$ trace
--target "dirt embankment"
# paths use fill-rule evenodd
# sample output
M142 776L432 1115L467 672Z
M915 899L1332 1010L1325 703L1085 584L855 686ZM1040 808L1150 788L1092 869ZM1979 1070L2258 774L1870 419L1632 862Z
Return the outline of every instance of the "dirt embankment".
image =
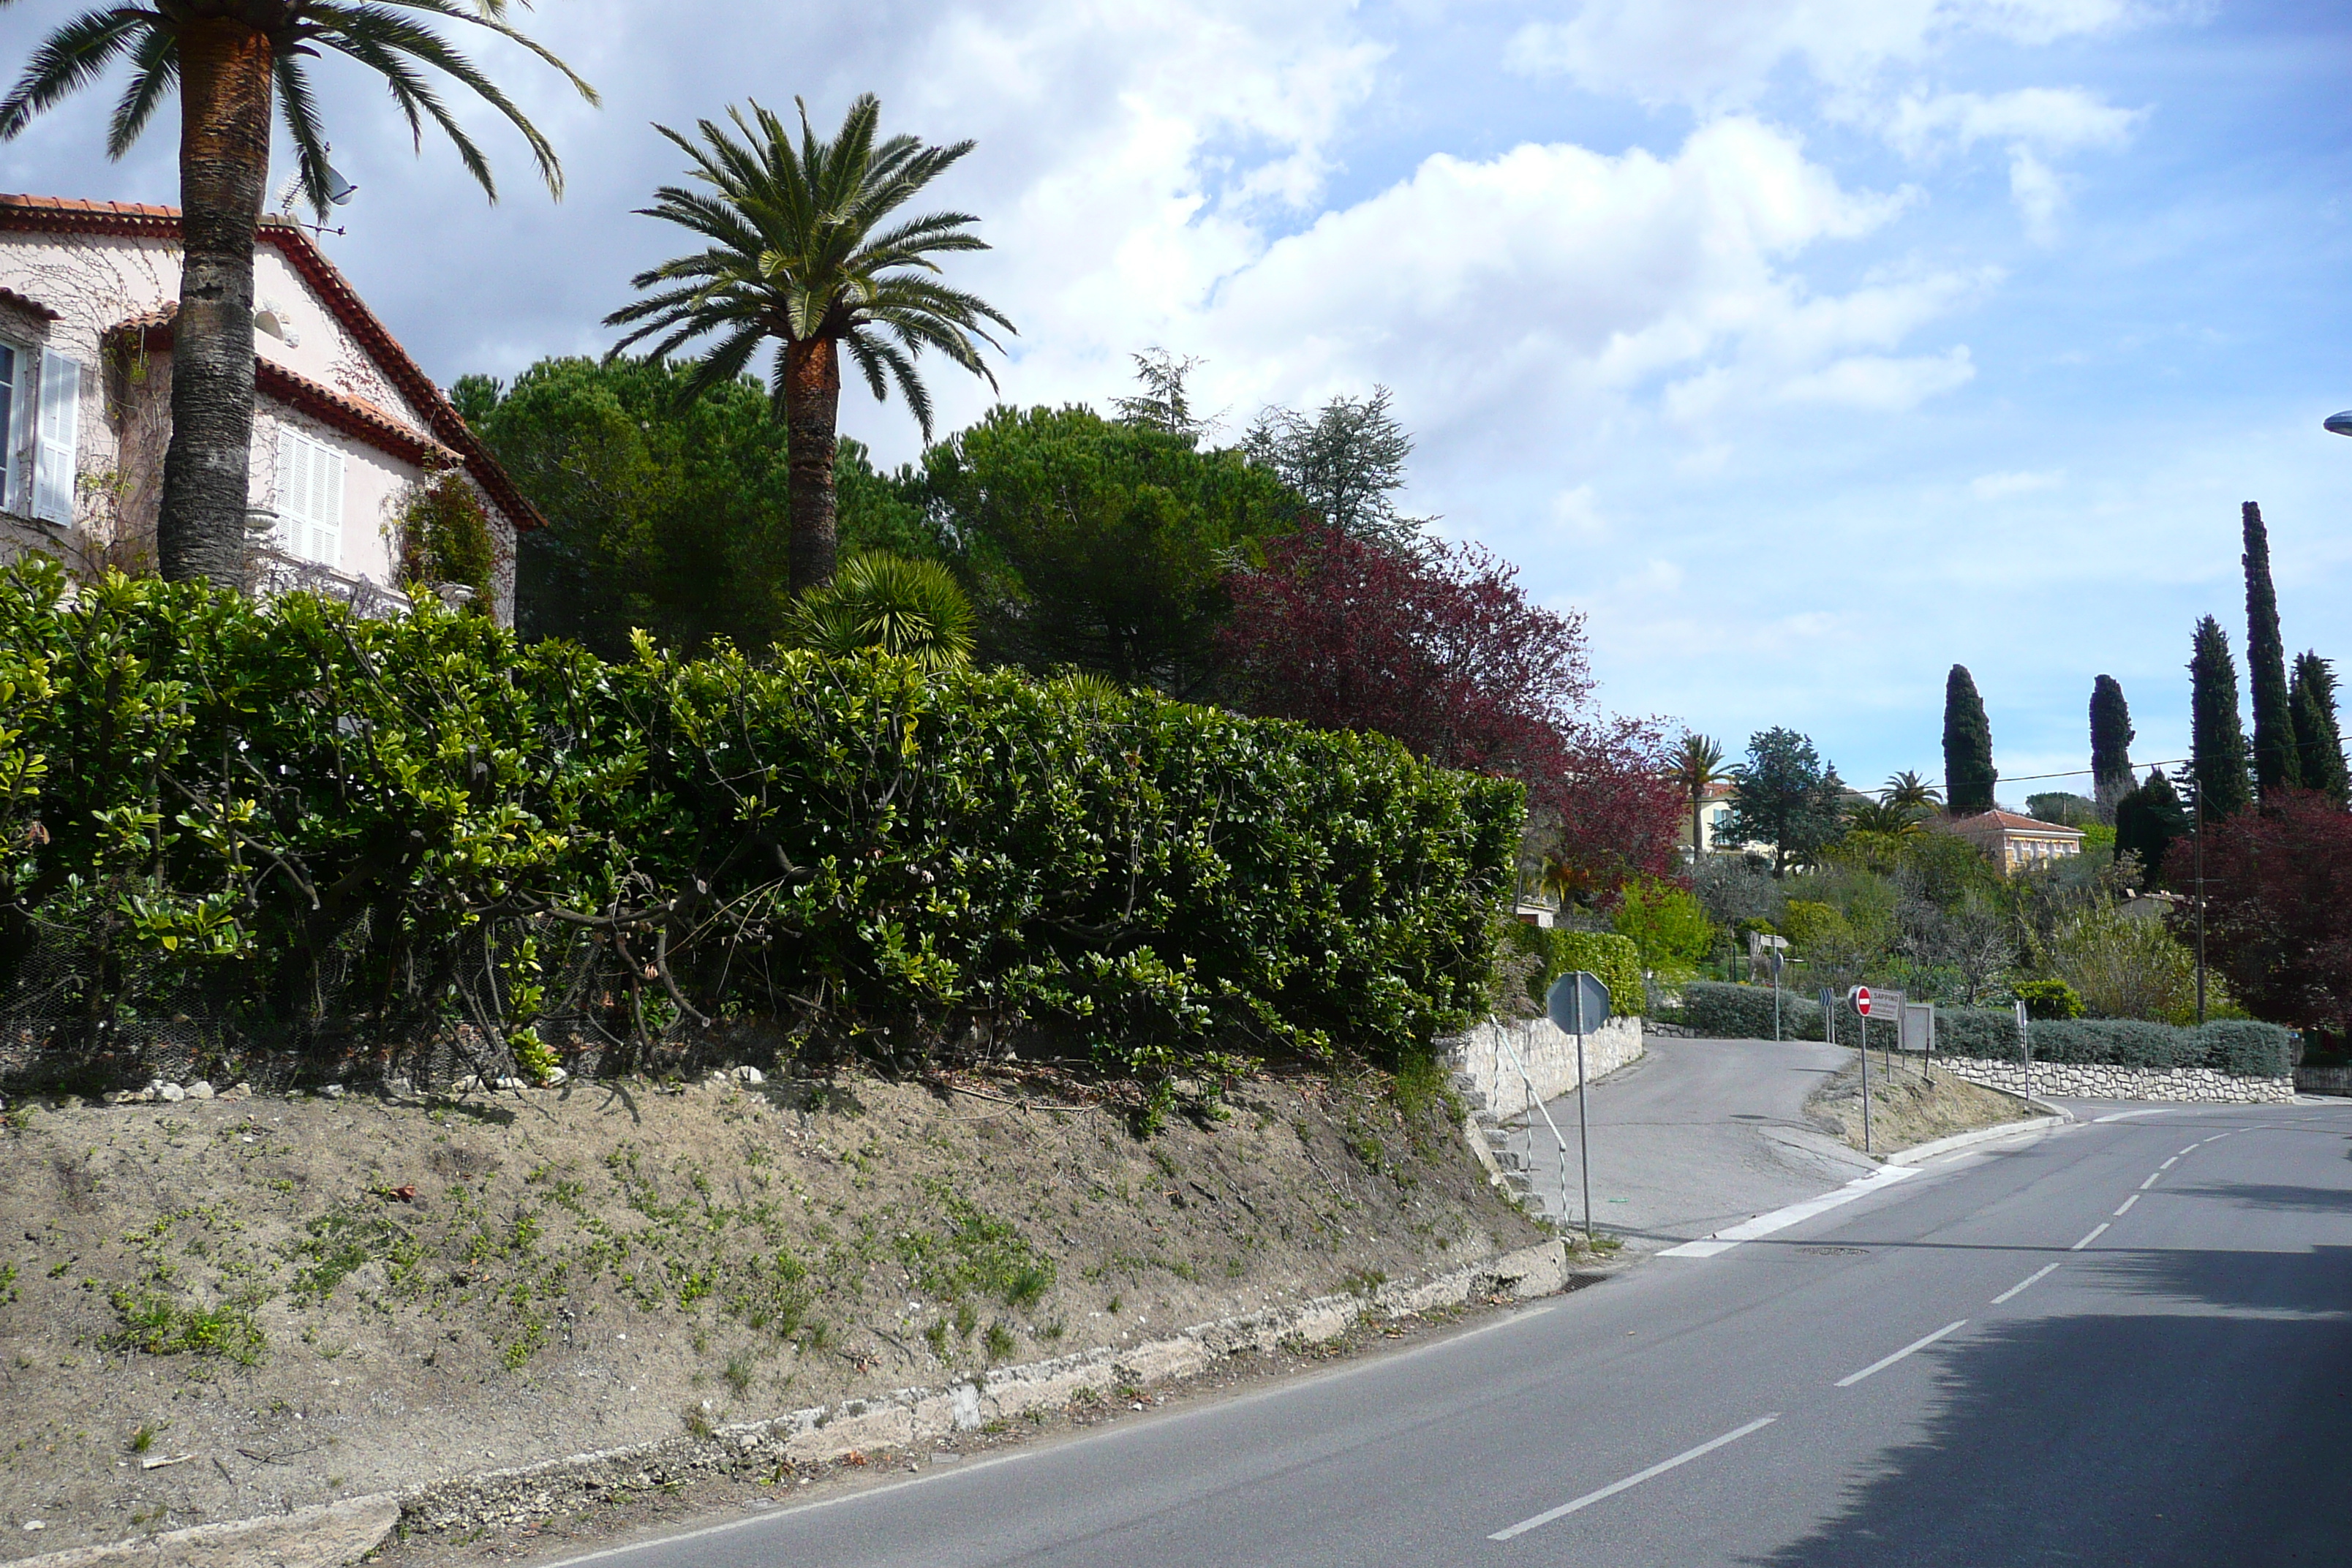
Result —
M6 1111L0 1146L0 1558L273 1511L599 1447L635 1443L1092 1347L1137 1343L1191 1322L1458 1266L1539 1238L1535 1226L1492 1190L1439 1103L1405 1112L1384 1083L1245 1082L1223 1121L1136 1140L1111 1114L1006 1103L1034 1092L1000 1081L973 1093L869 1080L686 1087L593 1082L459 1103L262 1096L110 1107L20 1101Z
M1918 1058L1895 1058L1890 1065L1883 1054L1874 1052L1870 1064L1870 1146L1880 1152L1896 1152L1948 1136L2042 1114L2024 1100L1923 1065ZM1849 1067L1832 1078L1807 1103L1807 1116L1824 1131L1860 1150L1864 1144L1859 1067Z

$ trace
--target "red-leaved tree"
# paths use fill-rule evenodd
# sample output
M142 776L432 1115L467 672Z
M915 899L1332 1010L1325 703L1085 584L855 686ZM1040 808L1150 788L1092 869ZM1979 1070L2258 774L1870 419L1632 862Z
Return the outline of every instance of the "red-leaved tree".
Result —
M2237 998L2256 1016L2352 1040L2352 814L2316 791L2289 791L2257 812L2245 812L2209 828L2203 865L2208 952ZM2196 877L2194 840L2182 840L2172 847L2165 865L2171 887L2191 889Z
M1528 600L1513 567L1475 545L1431 544L1416 554L1399 553L1312 523L1267 544L1265 567L1230 578L1234 612L1222 636L1240 698L1251 711L1328 728L1381 731L1441 765L1518 776L1529 788L1531 848L1555 860L1570 890L1606 895L1635 873L1673 874L1680 805L1660 724L1596 712L1581 615L1551 611Z

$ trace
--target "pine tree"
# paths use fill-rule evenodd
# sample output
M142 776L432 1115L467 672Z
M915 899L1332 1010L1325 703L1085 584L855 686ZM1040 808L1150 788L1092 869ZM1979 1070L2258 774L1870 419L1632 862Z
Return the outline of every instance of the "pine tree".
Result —
M2126 794L2116 805L2116 851L2119 856L2127 852L2137 857L2143 886L2155 886L2158 880L2167 851L2173 842L2188 834L2189 823L2180 798L2161 768L2152 769L2146 783Z
M2125 696L2118 681L2104 673L2096 677L2089 708L2089 714L2094 797L2105 816L2112 822L2117 802L2135 788L2135 776L2128 754L2129 742L2136 737Z
M2299 758L2290 710L2288 685L2275 593L2271 573L2266 530L2257 503L2250 501L2242 505L2248 632L2248 666L2253 721L2252 763L2257 788L2264 802L2274 802L2283 791L2300 786Z
M2336 680L2331 663L2311 650L2296 658L2290 685L2289 702L2295 737L2299 774L2304 787L2326 794L2340 806L2352 805L2352 779L2348 779L2336 700Z
M2248 749L2241 721L2236 667L2225 633L2214 617L2208 616L2198 622L2189 669L2192 679L2192 782L2204 821L2216 824L2247 808L2252 802L2248 763Z
M1956 663L1948 675L1943 741L1946 767L1946 795L1949 808L1956 816L1992 810L1997 773L1993 766L1989 718L1969 669Z

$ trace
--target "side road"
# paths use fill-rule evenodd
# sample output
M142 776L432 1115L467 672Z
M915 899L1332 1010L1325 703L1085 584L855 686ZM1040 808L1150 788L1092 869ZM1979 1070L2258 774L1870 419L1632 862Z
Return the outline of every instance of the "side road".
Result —
M1622 1238L1630 1252L1650 1253L1701 1237L1753 1215L1804 1201L1879 1168L1858 1152L1810 1126L1803 1114L1806 1100L1853 1059L1852 1050L1816 1042L1719 1041L1651 1037L1643 1058L1588 1090L1595 1226ZM1515 1130L1510 1147L1522 1152L1545 1213L1559 1218L1562 1152L1542 1117ZM1580 1205L1576 1098L1570 1094L1547 1107L1565 1141L1568 1217L1576 1218Z

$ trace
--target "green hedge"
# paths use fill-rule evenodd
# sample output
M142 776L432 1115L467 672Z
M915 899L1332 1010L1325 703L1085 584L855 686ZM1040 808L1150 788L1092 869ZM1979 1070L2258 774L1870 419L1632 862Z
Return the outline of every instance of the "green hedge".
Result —
M2128 1020L2034 1020L2030 1026L2036 1060L2155 1068L2202 1067L2242 1076L2284 1077L2293 1071L2290 1032L2277 1026L2244 1020L2217 1020L2197 1028ZM1674 1019L1711 1038L1770 1038L1773 1035L1772 992L1767 987L1696 982L1684 987L1682 1005ZM2006 1009L1937 1008L1936 1023L1937 1054L1997 1060L2021 1060L2014 1013ZM1823 1039L1822 1009L1816 1002L1782 992L1782 1038ZM1856 1016L1843 1003L1839 1004L1838 1037L1850 1045L1858 1038ZM1890 1025L1873 1022L1873 1036L1884 1039Z
M1511 939L1518 950L1541 959L1541 968L1528 976L1529 997L1540 1006L1552 982L1563 973L1582 970L1596 974L1610 990L1612 1015L1640 1016L1647 1008L1646 988L1636 945L1622 934L1538 927L1514 921L1510 930Z
M1707 1038L1774 1038L1774 994L1771 987L1709 982L1692 982L1682 987L1682 1002L1672 1021L1687 1026ZM1819 1004L1786 988L1780 993L1780 1038L1822 1040L1824 1037Z
M643 1052L721 1023L779 1022L796 1038L912 1061L1031 1038L1153 1082L1268 1053L1398 1061L1477 1011L1490 973L1489 921L1507 885L1524 809L1518 784L1428 767L1387 739L1241 719L1213 709L991 671L929 676L889 658L675 658L643 642L625 664L433 608L379 622L303 595L259 604L196 586L110 578L66 603L60 574L40 562L0 574L0 1005L26 1037L100 1044L205 1019L346 1055L435 1030L490 1056L543 1058L543 1039Z

